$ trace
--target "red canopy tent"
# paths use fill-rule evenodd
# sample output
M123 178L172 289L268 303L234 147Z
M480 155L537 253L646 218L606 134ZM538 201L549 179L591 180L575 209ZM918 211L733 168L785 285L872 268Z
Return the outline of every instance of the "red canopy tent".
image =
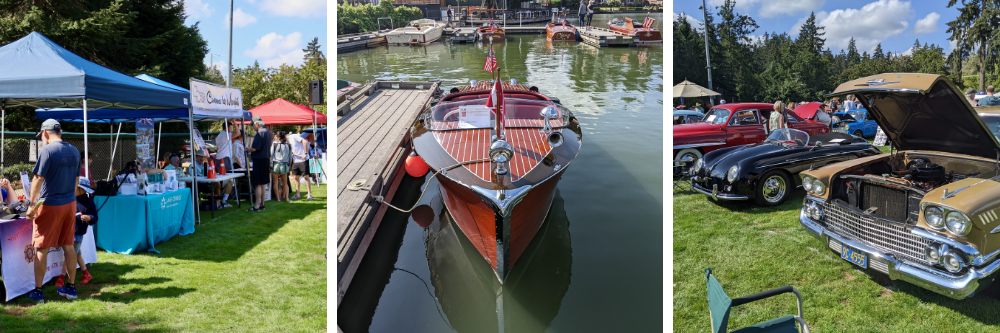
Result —
M327 117L321 113L317 112L306 106L296 104L280 98L274 100L249 110L254 117L261 117L265 124L269 126L274 125L300 125L327 124Z

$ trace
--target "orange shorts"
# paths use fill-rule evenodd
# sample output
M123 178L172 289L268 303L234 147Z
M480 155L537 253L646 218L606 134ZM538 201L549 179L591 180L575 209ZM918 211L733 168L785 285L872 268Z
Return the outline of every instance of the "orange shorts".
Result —
M73 246L74 240L76 205L76 201L62 205L54 206L44 204L38 207L38 213L33 222L33 245L37 248L42 248L57 247L65 245Z

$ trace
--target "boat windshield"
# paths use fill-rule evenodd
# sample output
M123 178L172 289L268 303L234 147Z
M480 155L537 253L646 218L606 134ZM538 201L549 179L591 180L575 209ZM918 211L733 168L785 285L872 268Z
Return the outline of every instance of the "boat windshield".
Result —
M721 124L725 123L728 119L730 114L730 110L722 108L713 108L708 112L702 120L702 122L717 124Z
M436 105L430 109L430 116L427 122L427 128L432 131L440 131L466 129L486 129L494 127L496 117L494 109L486 107L486 98L466 100ZM540 112L546 107L555 107L559 116L555 119L550 120L550 126L554 128L565 127L569 121L569 117L572 113L564 107L551 101L505 98L506 114L506 128L542 128L545 124Z
M766 142L776 143L800 147L806 147L809 141L809 134L803 131L789 128L783 128L773 131L767 138Z

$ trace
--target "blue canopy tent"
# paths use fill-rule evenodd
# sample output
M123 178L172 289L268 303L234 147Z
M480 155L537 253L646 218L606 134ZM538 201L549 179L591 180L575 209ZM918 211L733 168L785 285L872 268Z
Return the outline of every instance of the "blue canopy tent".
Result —
M187 94L178 90L158 85L123 74L91 62L68 51L37 32L33 32L20 39L0 48L0 117L5 118L5 107L26 106L38 108L54 108L58 107L79 108L84 110L105 109L119 109L126 110L190 108ZM84 136L88 133L87 112L81 112L84 123ZM84 155L90 152L86 138L84 144ZM3 153L0 149L0 166L3 162ZM0 132L5 124L0 121ZM84 165L88 173L90 166Z

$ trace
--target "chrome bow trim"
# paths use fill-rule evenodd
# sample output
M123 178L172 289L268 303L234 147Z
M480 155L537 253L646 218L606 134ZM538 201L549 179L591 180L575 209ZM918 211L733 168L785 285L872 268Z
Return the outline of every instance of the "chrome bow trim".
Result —
M509 263L510 231L511 217L513 209L517 204L523 200L533 187L532 185L526 185L518 188L503 190L493 190L487 189L477 186L471 186L471 188L480 198L483 202L492 208L495 214L496 264L495 273L500 281L503 282L510 270Z

